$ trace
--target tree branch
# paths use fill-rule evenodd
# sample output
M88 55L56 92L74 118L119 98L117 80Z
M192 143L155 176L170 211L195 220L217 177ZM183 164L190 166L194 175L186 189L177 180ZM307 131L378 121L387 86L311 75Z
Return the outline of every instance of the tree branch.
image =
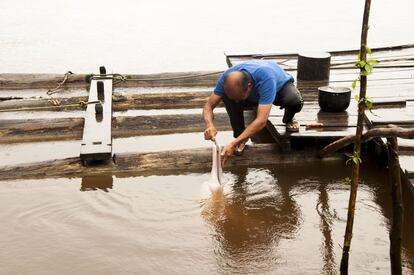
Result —
M366 142L372 139L377 137L381 137L388 138L397 137L405 139L414 139L414 128L409 129L398 127L394 125L388 125L387 128L376 128L369 130L362 135L361 142ZM351 144L355 141L355 135L351 135L340 139L324 147L318 154L319 157L322 158L334 152Z

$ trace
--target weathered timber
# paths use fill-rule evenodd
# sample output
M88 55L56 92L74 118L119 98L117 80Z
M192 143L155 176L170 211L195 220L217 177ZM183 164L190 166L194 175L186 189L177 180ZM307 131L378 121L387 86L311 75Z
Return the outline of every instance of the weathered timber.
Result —
M59 118L57 119L40 119L10 120L0 120L0 143L24 142L43 141L74 139L80 139L82 136L82 131L84 122L84 118ZM204 123L201 115L197 114L188 114L180 115L169 115L116 117L112 119L112 127L113 137L126 137L148 135L155 135L177 133L200 132L204 131ZM227 113L219 113L215 115L215 125L219 131L231 130ZM245 117L247 122L254 115L252 112L245 112Z
M393 125L389 125L388 128L377 128L371 129L364 133L361 138L361 142L366 142L374 138L378 137L382 137L391 138L398 137L408 139L414 139L414 128L408 129L397 127ZM354 143L355 139L355 135L349 135L342 138L328 145L321 150L318 155L322 158L344 147Z
M156 74L143 74L139 75L133 74L128 74L122 75L127 79L124 81L118 80L114 80L114 84L118 87L155 87L178 86L183 87L206 86L214 86L221 72L215 71L196 71L194 72L160 73ZM56 84L61 82L65 75L63 74L0 74L0 90L5 89L35 89L44 88L48 89L56 87ZM88 78L89 74L71 74L62 88L79 87L88 87L89 85Z
M392 192L391 193L393 210L392 213L392 223L391 230L389 234L390 240L390 248L391 270L391 274L402 274L401 249L401 244L403 233L403 211L402 193L400 169L399 159L398 154L398 146L397 137L387 138L388 144L388 161L389 175L391 187Z
M11 166L0 167L0 179L5 180L35 178L76 177L107 174L122 174L126 173L136 175L161 174L173 174L179 172L193 172L196 170L206 172L211 168L211 148L202 148L198 149L194 149L154 152L148 153L130 153L116 154L113 161L93 166L83 167L79 158L72 158ZM267 165L282 165L293 164L299 162L308 162L323 161L316 158L315 152L305 151L298 151L286 153L280 152L277 145L273 144L257 144L259 145L249 146L242 156L233 156L228 163L225 169L240 166L247 166L251 167ZM326 160L343 161L343 155L336 155Z
M180 93L159 93L143 94L123 95L115 92L112 98L114 111L122 111L136 109L146 110L151 109L172 109L195 108L202 108L211 92L182 92ZM88 100L86 96L77 96L79 97L63 98L55 98L27 99L0 101L0 111L5 111L9 110L18 111L26 111L30 108L30 111L58 111L80 109L86 108L80 103Z
M65 74L7 74L0 74L0 89L26 89L49 88L55 88L57 84L61 82L64 78ZM64 86L65 87L86 87L90 85L86 81L86 74L74 74L69 76Z
M88 101L91 102L99 102L92 104L88 104L85 114L82 142L80 152L80 156L82 160L106 160L112 158L112 101L113 79L93 79L91 83ZM101 67L100 70L105 72L105 67Z

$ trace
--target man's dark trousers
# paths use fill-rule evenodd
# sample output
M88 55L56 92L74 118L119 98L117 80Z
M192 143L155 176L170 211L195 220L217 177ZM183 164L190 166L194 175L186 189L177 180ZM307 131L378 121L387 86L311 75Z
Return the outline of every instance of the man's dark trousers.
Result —
M287 123L291 122L293 118L296 113L300 112L303 106L303 101L301 95L299 91L292 82L289 82L282 87L282 88L276 95L273 105L280 106L280 109L284 109L284 115L282 121L283 123ZM225 95L222 99L225 105L225 107L230 118L231 125L233 130L233 135L235 139L245 130L245 123L244 119L243 110L247 107L252 107L257 106L257 103L254 103L247 100L239 102L236 102L230 99Z

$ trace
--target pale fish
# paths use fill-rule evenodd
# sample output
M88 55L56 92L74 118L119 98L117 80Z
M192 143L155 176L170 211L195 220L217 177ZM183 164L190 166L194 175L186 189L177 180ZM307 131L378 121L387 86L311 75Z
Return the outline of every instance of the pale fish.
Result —
M221 154L221 150L219 145L215 142L215 143L212 148L212 164L211 177L209 181L209 187L212 193L217 192L222 190L222 182L223 184L222 177Z

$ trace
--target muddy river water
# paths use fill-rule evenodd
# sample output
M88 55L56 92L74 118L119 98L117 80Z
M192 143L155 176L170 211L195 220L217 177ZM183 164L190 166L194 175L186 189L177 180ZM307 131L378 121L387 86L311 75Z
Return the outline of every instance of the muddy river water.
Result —
M0 274L334 274L338 271L346 219L349 188L342 180L351 173L341 161L323 164L298 164L294 166L248 167L224 171L225 185L223 194L212 195L206 183L210 173L189 172L175 175L80 177L51 179L0 181ZM184 0L119 1L1 0L0 5L0 73L63 73L70 69L76 73L96 72L98 66L105 64L110 72L133 73L198 70L223 70L226 66L223 52L235 53L294 52L305 50L332 50L358 48L363 1L281 1L267 0L252 2L211 0L207 2ZM358 196L349 274L390 274L389 239L391 204L386 171L373 161L366 161ZM414 6L412 0L393 1L373 0L369 40L370 47L412 43L413 36L404 31L414 24L412 13ZM0 145L0 166L77 156L80 141L66 141ZM211 146L204 141L200 133L114 139L114 152L143 152ZM411 233L414 226L412 205L406 202L403 247L404 273L414 274L414 237ZM171 110L156 111L131 111L121 115L171 114ZM19 118L48 117L58 114L27 112ZM81 112L61 112L55 117L80 117ZM0 119L15 119L18 113L2 113ZM220 135L222 144L231 139L231 133L225 132ZM1 91L3 96L20 96L17 91ZM38 96L40 91L25 91L26 96ZM71 95L85 95L84 89Z
M322 165L306 165L239 168L225 172L225 187L222 195L212 195L205 182L209 179L209 173L196 173L139 177L112 177L28 180L0 182L0 245L0 274L217 274L332 274L338 270L345 225L349 186L343 183L343 178L349 174L349 169L344 168L342 163L333 162ZM387 185L387 174L373 163L366 163L359 191L350 268L352 274L390 274L388 232L390 225L390 191ZM414 238L409 233L414 225L407 213L403 246L404 267L407 274L414 272Z

